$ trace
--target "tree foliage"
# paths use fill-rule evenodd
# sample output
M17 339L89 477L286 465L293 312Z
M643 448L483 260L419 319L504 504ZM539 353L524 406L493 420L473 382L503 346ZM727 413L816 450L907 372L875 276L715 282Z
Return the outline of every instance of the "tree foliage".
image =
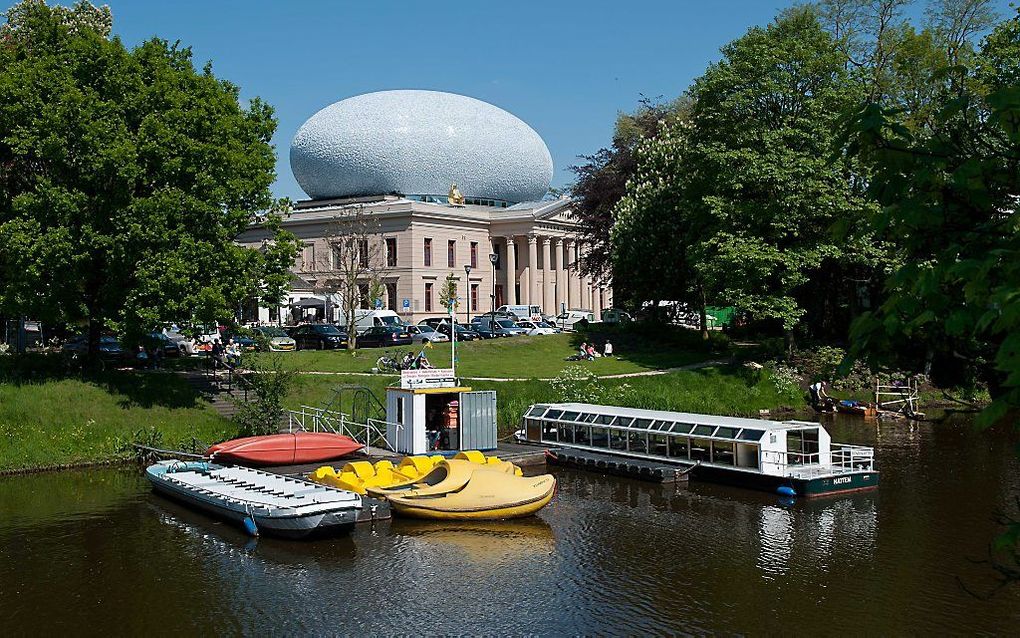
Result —
M617 118L611 147L601 149L593 155L581 156L582 163L571 167L577 179L569 191L574 201L573 212L579 223L579 233L589 250L579 265L583 273L600 282L612 282L612 253L611 232L614 222L614 208L625 193L627 182L634 174L636 167L636 150L643 139L654 137L662 125L678 111L683 111L686 102L681 101L671 104L661 104L644 99L633 114L620 113ZM630 282L626 278L614 282L618 294L625 294Z
M848 158L831 158L838 115L859 98L829 34L821 26L813 11L800 10L787 13L765 28L755 28L722 49L723 58L696 81L690 92L690 117L665 128L640 148L637 175L619 206L619 217L613 232L618 272L637 272L638 297L651 298L652 289L666 281L669 295L699 308L708 303L733 304L752 318L774 322L790 332L811 308L819 324L846 314L859 278L869 282L887 259L886 252L865 233L863 221L872 207ZM646 248L647 238L657 236L664 245ZM841 240L832 235L837 221L846 232Z
M871 103L851 119L851 151L859 154L874 171L870 189L883 208L873 218L877 227L896 236L907 257L887 282L887 299L879 309L860 318L854 328L856 353L878 359L903 353L902 343L920 343L930 358L941 354L964 365L986 383L995 401L985 418L995 420L1020 403L1020 233L1016 213L1020 184L1020 55L1020 15L999 25L987 39L973 69L956 68L959 78L937 96L933 129L914 132L900 123L901 113Z
M190 49L154 38L129 51L111 32L110 12L80 1L73 9L51 8L39 0L26 0L8 10L0 35L0 311L88 327L94 347L103 328L138 335L166 321L221 321L232 316L239 303L253 297L276 303L282 294L296 247L290 235L280 232L260 250L237 245L233 239L258 218L274 228L285 202L273 200L269 188L275 178L275 155L270 140L276 125L271 108L256 97L246 108L239 103L239 88L214 76L210 65L196 71Z

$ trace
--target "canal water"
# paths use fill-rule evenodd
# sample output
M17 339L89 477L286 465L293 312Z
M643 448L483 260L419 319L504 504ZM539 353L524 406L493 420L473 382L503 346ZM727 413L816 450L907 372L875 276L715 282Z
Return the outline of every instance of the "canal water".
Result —
M848 634L1014 633L1020 625L1020 582L993 593L995 571L981 562L998 529L993 519L997 512L1014 513L1020 478L1012 431L977 433L964 422L937 425L845 420L830 425L835 440L876 446L883 485L875 492L785 506L773 495L695 483L682 489L575 471L558 471L558 495L535 519L495 523L432 523L397 520L359 528L351 537L303 543L247 538L240 531L153 495L137 469L103 469L0 478L0 618L4 636L47 633L188 635L196 631L255 634L453 633L620 634L704 632Z

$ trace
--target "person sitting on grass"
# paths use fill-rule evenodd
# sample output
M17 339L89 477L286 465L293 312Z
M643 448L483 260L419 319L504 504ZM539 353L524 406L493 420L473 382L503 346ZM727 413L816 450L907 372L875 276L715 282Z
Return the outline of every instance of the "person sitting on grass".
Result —
M604 356L608 358L613 356L613 345L607 340L604 347Z
M579 354L581 359L588 359L589 355L588 350L588 344L583 341L579 348Z
M593 344L588 344L587 349L587 354L588 360L593 361L597 357L601 356L595 348Z

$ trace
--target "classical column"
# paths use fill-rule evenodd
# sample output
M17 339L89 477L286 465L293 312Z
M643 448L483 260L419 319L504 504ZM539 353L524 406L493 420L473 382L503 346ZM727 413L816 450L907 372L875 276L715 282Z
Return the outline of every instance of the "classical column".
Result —
M581 267L581 262L587 253L586 246L578 242L576 266L577 270L577 276L580 286L579 290L580 308L587 310L591 310L591 283L589 278L583 274Z
M506 277L506 286L505 303L508 305L517 305L516 288L516 251L515 238L513 235L506 237L506 262L504 266Z
M554 316L559 314L561 305L566 303L566 279L563 268L564 242L562 238L556 238L555 240L553 259L553 268L555 276L555 294L554 301L555 307L546 311Z
M538 264L537 237L534 235L528 235L529 264L528 269L528 299L527 304L532 305L538 305L541 298L538 291Z
M601 299L601 287L597 283L592 288L593 300L592 309L595 315L597 321L601 319L602 302Z
M554 310L555 303L554 298L554 286L551 280L552 270L550 262L550 238L546 236L541 237L542 262L541 295L543 312L547 314L557 314Z
M577 245L576 240L568 240L567 245L566 265L567 271L567 301L568 309L581 307L579 296L578 280L576 267Z

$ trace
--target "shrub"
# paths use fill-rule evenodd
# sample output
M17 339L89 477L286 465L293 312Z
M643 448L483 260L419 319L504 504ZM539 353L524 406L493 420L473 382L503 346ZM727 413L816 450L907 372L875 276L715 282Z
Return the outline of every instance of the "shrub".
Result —
M285 369L282 359L278 354L253 360L250 366L251 372L242 378L249 384L248 400L236 400L239 410L233 418L241 436L254 436L276 433L285 412L284 401L289 392L295 377L295 371Z
M780 361L774 361L767 364L765 368L778 393L785 395L789 395L799 391L802 378L797 369Z

